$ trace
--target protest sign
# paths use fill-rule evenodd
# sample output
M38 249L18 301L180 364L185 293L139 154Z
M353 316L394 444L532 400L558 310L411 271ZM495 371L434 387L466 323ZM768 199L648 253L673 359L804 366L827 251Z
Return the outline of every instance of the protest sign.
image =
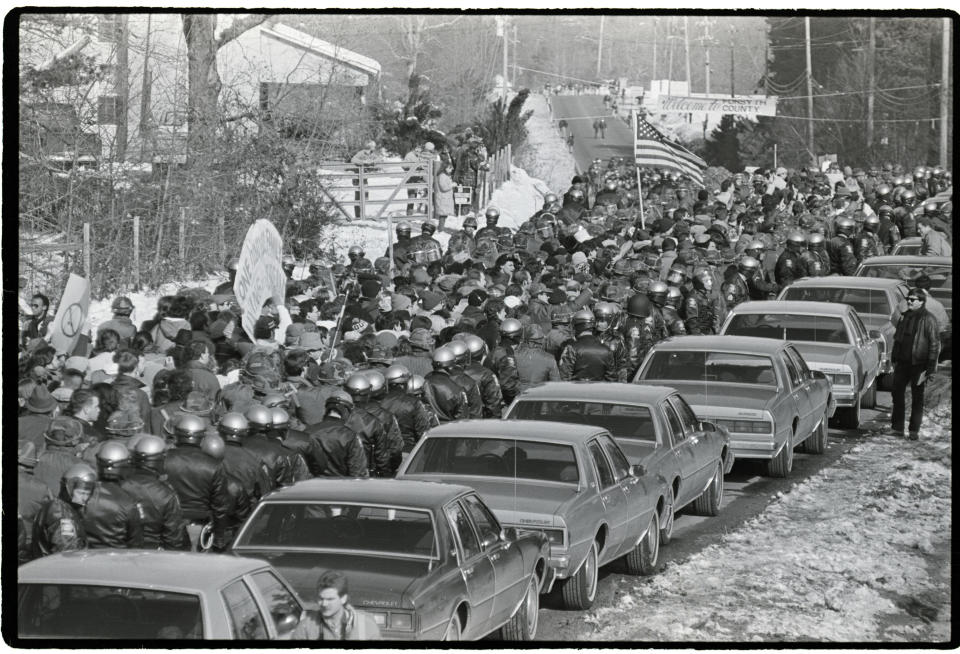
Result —
M71 273L59 303L57 312L51 325L50 344L61 354L68 354L72 352L85 324L89 309L90 299L90 289L88 280L75 274Z
M286 279L282 267L282 239L276 228L269 220L259 219L249 229L242 245L234 287L234 293L242 310L241 324L250 339L254 340L254 326L260 316L264 302L271 298L277 306L284 304L285 299Z

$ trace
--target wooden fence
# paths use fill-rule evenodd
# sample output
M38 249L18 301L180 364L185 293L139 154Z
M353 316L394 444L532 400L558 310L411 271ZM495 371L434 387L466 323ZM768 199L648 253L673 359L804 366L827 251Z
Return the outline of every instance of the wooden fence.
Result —
M508 144L487 158L486 163L488 168L482 176L478 188L479 199L478 206L482 209L487 205L496 190L511 178L512 146Z

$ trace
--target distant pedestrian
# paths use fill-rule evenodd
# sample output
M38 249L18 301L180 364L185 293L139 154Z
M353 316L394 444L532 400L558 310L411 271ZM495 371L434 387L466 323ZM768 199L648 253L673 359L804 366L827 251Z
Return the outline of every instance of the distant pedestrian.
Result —
M436 216L438 220L438 231L443 231L447 217L455 213L455 209L453 193L454 185L452 176L454 168L453 164L448 162L435 178L434 201L434 207Z
M595 138L598 138L605 139L606 121L602 118L598 118L593 122L594 134Z
M909 440L918 440L924 402L925 381L936 371L940 348L939 329L936 319L925 307L926 296L920 289L912 288L907 295L908 310L901 318L896 329L892 351L894 370L892 397L893 404L891 424L894 435L903 435L905 418L905 396L907 385L911 387L912 403L909 424Z
M574 136L572 133L567 136L566 143L569 152L573 152L574 148Z

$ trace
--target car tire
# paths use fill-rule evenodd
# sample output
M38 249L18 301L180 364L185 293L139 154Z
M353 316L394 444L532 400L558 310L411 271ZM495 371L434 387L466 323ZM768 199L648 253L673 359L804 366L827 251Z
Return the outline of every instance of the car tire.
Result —
M653 510L647 532L637 545L637 546L624 556L624 560L627 573L633 575L641 575L648 576L654 574L659 557L660 541L660 530L659 515Z
M779 478L787 478L792 470L793 460L793 439L791 435L777 456L770 460L767 465L767 474L772 477Z
M591 607L596 597L598 582L598 546L594 540L586 557L575 574L564 582L561 588L561 592L564 608L572 610L585 610Z
M455 611L449 622L444 633L443 640L446 641L457 641L461 640L462 632L462 626L458 612Z
M862 405L860 396L858 394L855 406L839 408L836 411L839 426L844 429L858 429L861 418L861 407Z
M537 634L539 606L539 584L536 575L532 575L523 599L518 609L508 622L500 628L500 639L514 641L533 641Z
M876 378L864 395L861 401L863 408L874 409L876 405L877 385L878 383Z
M676 515L675 498L672 485L667 488L667 494L664 504L663 514L660 518L660 544L665 545L671 542L674 529Z
M825 452L828 437L827 416L824 415L818 426L808 438L804 442L804 451L813 454L821 454Z
M697 497L694 501L694 511L697 515L706 516L715 516L719 514L723 496L723 467L722 463L718 463L715 473L710 482L706 490Z

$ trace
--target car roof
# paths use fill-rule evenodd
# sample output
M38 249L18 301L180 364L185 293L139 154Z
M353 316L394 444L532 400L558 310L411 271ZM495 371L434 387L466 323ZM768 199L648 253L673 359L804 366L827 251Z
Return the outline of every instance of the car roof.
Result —
M527 389L519 396L519 400L560 400L564 401L581 400L599 402L640 403L648 404L657 402L668 395L675 393L675 389L665 386L627 384L607 382L547 382Z
M367 478L316 478L298 482L291 486L275 491L264 498L261 502L304 501L334 501L392 505L424 509L433 509L471 490L466 486L436 482Z
M269 567L268 563L259 559L222 554L145 550L92 549L65 552L43 557L18 568L18 582L83 583L95 585L113 585L121 587L150 587L187 590L217 590L225 583L242 575Z
M830 288L839 287L848 287L874 289L882 289L893 288L907 283L903 280L882 278L846 276L828 276L826 277L819 277L803 278L792 282L788 288L795 287L826 287Z
M837 303L787 300L766 300L762 301L749 301L741 303L731 309L731 313L741 314L748 313L793 313L807 315L842 316L854 310L849 305Z
M935 266L952 265L952 257L946 256L912 255L883 255L881 256L871 257L861 262L860 266L881 265L899 265L922 266L922 265Z
M731 352L772 355L780 351L784 346L784 342L780 340L759 337L732 335L686 335L670 337L653 345L655 350L668 350L672 351L693 350L704 350L718 352Z
M574 444L579 443L596 434L607 431L601 427L544 421L520 421L493 419L474 419L457 421L434 427L424 436L477 436L502 437L557 442Z

